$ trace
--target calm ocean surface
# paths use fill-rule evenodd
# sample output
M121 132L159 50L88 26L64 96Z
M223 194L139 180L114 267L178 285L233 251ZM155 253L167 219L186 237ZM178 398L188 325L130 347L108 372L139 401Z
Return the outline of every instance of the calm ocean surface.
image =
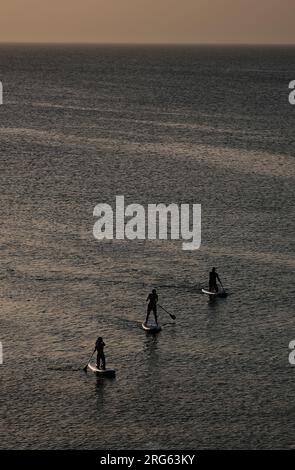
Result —
M0 367L1 387L0 448L5 449L71 449L295 448L294 426L295 414L295 369L288 364L289 342L295 338L294 309L294 254L295 108L288 103L288 83L295 78L295 48L127 47L0 46L0 76L4 89L4 105L0 107L0 183L1 201L0 340L3 344L4 362ZM199 251L184 252L179 241L117 241L100 243L92 236L94 206L102 201L114 205L116 195L124 195L127 203L202 203L202 245ZM162 332L155 338L146 336L140 326L145 314L146 297L152 286L157 288L161 304L178 317L174 326L166 313L161 313ZM108 365L117 369L116 380L100 380L82 371L98 334L105 339ZM209 269L215 265L231 295L210 304L198 287L206 286Z

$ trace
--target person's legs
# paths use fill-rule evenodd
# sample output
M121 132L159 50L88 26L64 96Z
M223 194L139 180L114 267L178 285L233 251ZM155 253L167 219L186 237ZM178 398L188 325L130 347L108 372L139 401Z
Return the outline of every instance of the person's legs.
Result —
M96 362L97 368L100 368L100 363L101 357L100 353L97 353L97 358Z
M157 325L158 325L157 312L157 307L154 307L153 310L155 320L156 324Z
M103 371L106 367L106 362L104 353L101 354L102 367Z
M145 324L147 324L151 310L150 306L148 304L147 310L147 314L145 322Z

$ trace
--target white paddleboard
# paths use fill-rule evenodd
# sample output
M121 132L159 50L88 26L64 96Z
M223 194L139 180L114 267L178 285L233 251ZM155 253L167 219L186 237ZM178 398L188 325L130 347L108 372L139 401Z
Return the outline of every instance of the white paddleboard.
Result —
M89 363L87 368L98 376L105 377L114 377L116 373L114 369L108 369L110 368L104 369L100 369L96 367L96 366Z
M202 289L202 293L205 294L209 295L211 297L219 296L220 297L226 297L227 295L227 294L224 289L217 292L213 292L205 289Z
M202 293L212 296L214 296L218 295L218 292L214 292L206 290L207 289L202 289Z
M159 332L162 329L160 325L156 325L156 323L152 322L148 322L147 324L143 323L142 322L142 327L146 332L155 333Z

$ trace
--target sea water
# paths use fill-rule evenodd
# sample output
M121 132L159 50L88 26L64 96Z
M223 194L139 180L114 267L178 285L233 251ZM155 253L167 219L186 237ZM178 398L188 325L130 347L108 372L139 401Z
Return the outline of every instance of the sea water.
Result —
M0 288L0 338L3 348L3 362L0 366L1 388L1 449L73 449L294 448L294 368L288 363L289 342L295 338L294 317L294 148L295 108L288 102L289 82L295 78L295 48L225 47L28 46L2 45L0 49L0 78L3 85L3 103L0 107L1 253ZM202 241L199 251L182 251L179 240L119 240L97 241L93 235L93 209L99 203L113 204L116 195L124 195L126 204L202 204ZM104 337L107 365L117 370L116 380L102 380L83 372L98 336ZM156 336L149 336L140 328L145 316L147 294L156 287L160 304L177 317L175 324L166 312L158 310L163 330ZM230 296L210 302L199 290L208 286L208 272L215 266Z

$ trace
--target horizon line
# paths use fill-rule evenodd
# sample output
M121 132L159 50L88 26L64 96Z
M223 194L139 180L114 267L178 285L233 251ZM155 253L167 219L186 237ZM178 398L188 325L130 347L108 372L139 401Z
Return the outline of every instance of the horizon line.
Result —
M66 41L0 41L0 45L49 45L59 45L102 46L175 46L221 46L232 46L243 47L241 46L249 47L253 46L274 47L278 47L282 46L289 47L294 47L295 43L271 43L259 42L255 43L239 42L175 42L92 42L82 41L84 42Z

